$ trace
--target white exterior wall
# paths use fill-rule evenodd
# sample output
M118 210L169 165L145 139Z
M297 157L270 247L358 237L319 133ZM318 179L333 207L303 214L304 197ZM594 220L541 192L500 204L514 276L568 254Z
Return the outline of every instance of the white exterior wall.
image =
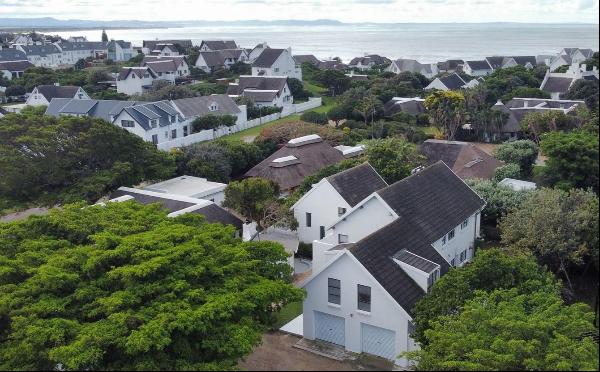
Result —
M342 256L315 277L305 287L307 294L303 308L303 326L304 338L315 340L315 319L314 312L317 311L345 318L345 348L350 351L358 353L362 352L361 335L361 322L396 332L395 333L395 346L396 354L415 349L415 345L408 335L408 323L411 319L402 309L357 260L346 253ZM371 312L367 313L357 309L357 284L371 287ZM328 304L328 278L333 278L341 281L341 305ZM407 366L407 360L399 358L395 362L402 366Z
M270 68L252 67L252 76L258 76L260 72L264 72L264 76L285 76L302 80L302 72L300 66L297 66L295 61L292 56L290 49L284 50Z
M123 93L128 95L141 94L144 92L144 86L151 86L154 80L151 75L149 78L138 78L136 74L130 73L125 80L117 80L116 84L118 93Z
M468 226L463 229L462 230L460 224L455 227L455 237L451 240L447 241L445 245L442 244L442 238L432 244L437 251L446 259L449 264L455 258L455 266L460 267L473 258L474 252L474 246L476 237L479 236L480 223L479 219L481 214L477 213L468 218ZM466 260L460 263L460 253L465 250L467 250Z
M425 90L434 89L446 91L449 90L441 81L439 78L435 78L426 88L425 86Z
M463 67L463 71L467 74L471 76L475 76L477 77L482 76L486 76L492 73L494 71L490 69L486 70L473 70L471 69L469 64L465 63Z
M298 235L300 241L306 243L321 239L320 234L320 225L326 229L332 225L339 218L338 213L338 207L345 208L349 211L351 207L339 194L331 184L325 178L310 190L296 205L293 210L295 217L299 224L297 231ZM311 227L307 227L306 222L306 213L311 213Z
M185 60L183 60L181 64L178 66L177 71L177 76L180 77L186 77L190 75L190 71L189 66Z
M26 104L30 106L36 106L49 105L49 103L46 99L42 94L37 93L37 90L34 90L29 96L27 99Z

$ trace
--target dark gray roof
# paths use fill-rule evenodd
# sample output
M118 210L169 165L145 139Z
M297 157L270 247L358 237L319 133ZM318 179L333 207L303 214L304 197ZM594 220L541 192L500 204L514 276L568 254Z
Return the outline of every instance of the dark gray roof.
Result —
M404 112L413 115L418 115L425 112L425 108L423 102L419 100L415 100L405 101L392 99L384 104L384 114L386 117L390 117L400 112Z
M511 133L520 132L521 130L520 126L519 121L513 112L510 108L500 102L492 107L492 110L497 110L502 112L507 115L506 121L503 126L501 130L502 133Z
M273 64L286 49L279 49L269 48L265 49L253 63L254 68L255 67L270 68Z
M549 76L542 86L541 89L547 92L554 93L566 93L569 89L573 81L573 78L563 77L559 77Z
M318 65L320 61L314 56L314 55L311 54L307 55L294 55L293 57L296 62L296 63L300 64L305 63L310 63L314 65Z
M464 64L464 60L449 60L442 62L438 62L438 67L440 70L444 70L446 71L450 70L454 70L458 68L458 66Z
M430 242L436 241L453 228L462 222L484 206L484 201L468 186L441 160L429 167L377 192L398 215L409 218L424 231Z
M475 145L471 143L455 141L435 140L430 139L421 144L419 149L428 159L431 164L441 161L445 163L454 173L463 179L490 179L494 176L496 168L504 164L485 152Z
M142 78L144 74L147 70L154 78L158 77L151 67L147 66L142 66L146 68L138 67L122 67L117 78L117 80L124 80L132 73L138 76L138 78Z
M146 103L138 105L125 107L121 110L125 110L144 130L151 130L150 120L158 119L158 126L163 127L172 124L170 120L170 116L175 116L179 120L179 113L166 101L158 101L160 102Z
M60 49L64 51L89 50L107 50L107 44L102 42L92 42L86 41L84 42L61 42L59 45Z
M535 66L537 63L536 57L534 56L513 56L509 58L513 58L517 64L524 66L528 63L529 63L533 66Z
M178 66L175 62L174 60L163 60L149 61L144 63L145 66L149 66L154 72L159 73L173 72L177 71Z
M454 73L443 77L438 78L449 90L454 90L462 88L466 83L458 74Z
M430 273L437 269L440 265L433 262L415 254L405 249L401 250L392 257L397 260L412 266L426 273Z
M43 95L49 102L53 98L74 98L76 94L80 87L76 86L67 86L45 85L40 85L35 88L39 94Z
M465 64L468 64L472 70L491 70L492 68L489 63L485 60L478 60L476 61L466 61Z
M199 53L202 57L208 67L217 67L224 66L227 59L238 60L244 52L242 49L221 49L223 50L203 51Z
M368 162L341 172L326 178L329 182L351 207L353 207L372 193L388 186L386 182L382 178L373 168Z
M381 55L371 54L373 55L368 55L363 57L359 57L353 58L349 64L351 66L357 65L359 62L363 65L367 65L372 63L375 64L383 64L392 63L390 62L392 61L385 57L379 56Z
M485 59L492 68L495 69L501 68L504 61L505 61L505 57L501 56L494 56L490 57L486 57ZM471 63L472 62L477 62L475 61L469 61L470 66L474 69L475 69ZM490 67L486 67L484 68L488 68Z
M57 117L62 114L73 115L86 115L92 117L99 118L112 123L112 117L122 111L123 108L139 104L143 104L145 102L110 100L85 100L61 98L55 98L50 101L45 114Z
M281 92L287 83L287 77L259 76L253 76L243 75L239 77L239 82L236 84L230 84L228 88L227 94L232 95L242 95L245 91L249 89L262 90L274 90Z
M258 90L245 90L243 93L244 96L249 97L255 102L272 102L277 96L279 91L275 90L260 91Z
M204 44L205 45L211 50L235 49L238 49L237 45L234 40L203 40L201 44L201 48Z
M116 190L109 196L112 199L127 195L134 197L137 202L144 204L160 203L162 207L172 212L178 211L196 205L195 203L171 199L166 197L161 197L153 195L149 195L129 190ZM243 222L234 215L215 204L211 202L211 204L191 212L204 215L209 223L221 223L227 225L233 225L237 230L241 230Z
M0 70L7 70L13 72L21 72L26 70L30 68L35 66L27 60L24 61L0 61Z
M157 56L145 55L143 60L142 61L141 66L142 66L146 65L144 64L150 62L165 61L172 61L178 68L184 61L185 63L185 57L183 56Z
M426 292L392 259L404 256L403 250L409 251L413 254L439 265L441 274L445 274L450 268L449 264L431 244L478 211L485 205L484 201L459 178L443 163L443 162L439 162L378 192L390 207L398 214L399 218L349 247L348 250L407 312L411 313L412 307ZM427 261L413 259L412 263L429 268L433 266L424 264Z
M178 44L182 47L185 48L189 48L193 46L192 41L189 39L174 39L170 40L144 40L143 43L143 47L153 50L155 49L157 44L174 44L172 45Z
M327 60L329 61L320 61L317 65L318 68L322 70L334 69L337 70L343 70L347 68L348 66L344 63L332 60Z
M47 44L43 45L22 45L20 46L25 52L28 56L31 55L47 56L49 54L59 54L61 53L57 46L53 44Z
M12 48L8 48L4 49L0 49L0 61L4 62L5 61L18 61L27 60L27 57L25 53L19 50Z
M229 115L237 115L240 111L240 110L234 101L228 95L222 94L220 95L215 95L198 97L186 98L174 100L172 102L178 109L185 119L193 117L202 116L207 114L222 115L228 114ZM215 112L209 109L213 102L218 104L218 108Z

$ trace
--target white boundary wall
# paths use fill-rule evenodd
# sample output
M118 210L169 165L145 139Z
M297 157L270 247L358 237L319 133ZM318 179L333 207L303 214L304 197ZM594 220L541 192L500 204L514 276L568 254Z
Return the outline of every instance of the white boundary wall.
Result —
M208 141L232 134L248 129L300 112L319 107L322 105L322 100L319 96L318 98L309 98L309 101L288 106L283 109L281 113L275 113L259 118L242 122L237 122L234 126L215 129L216 130L205 130L169 141L159 143L157 146L160 150L167 151L173 148L187 146L199 142Z

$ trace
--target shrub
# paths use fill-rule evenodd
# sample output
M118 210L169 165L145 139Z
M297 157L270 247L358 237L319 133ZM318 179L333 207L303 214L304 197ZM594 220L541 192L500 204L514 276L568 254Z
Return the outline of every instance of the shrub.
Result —
M300 118L301 120L312 123L324 125L328 123L328 119L326 114L313 111L310 111L303 113Z

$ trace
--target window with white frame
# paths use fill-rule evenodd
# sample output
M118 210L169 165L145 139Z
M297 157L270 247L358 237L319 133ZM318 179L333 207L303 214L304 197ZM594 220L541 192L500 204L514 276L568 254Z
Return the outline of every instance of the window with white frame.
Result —
M348 235L342 234L338 234L338 243L341 244L348 243L349 241Z
M460 253L460 262L464 262L466 260L467 256L467 250L464 250L464 251Z
M461 229L463 229L467 227L469 222L469 221L467 218L466 220L462 222L461 227Z
M369 312L371 311L371 288L367 286L365 286L358 284L357 291L358 302L357 306L358 310Z
M218 109L218 107L217 103L213 102L213 104L212 102L209 108L210 111L217 111Z
M429 274L428 281L428 289L432 287L435 282L439 279L440 275L440 273L439 268L435 270Z
M306 212L306 227L311 227L312 223L312 214L308 212Z
M135 125L133 120L121 120L121 123L122 127L134 127Z
M338 217L344 215L346 212L346 208L338 207Z
M156 128L158 124L158 120L154 119L152 119L151 121L150 119L150 124L152 128Z
M448 241L452 240L455 236L455 229L452 229L448 234Z

